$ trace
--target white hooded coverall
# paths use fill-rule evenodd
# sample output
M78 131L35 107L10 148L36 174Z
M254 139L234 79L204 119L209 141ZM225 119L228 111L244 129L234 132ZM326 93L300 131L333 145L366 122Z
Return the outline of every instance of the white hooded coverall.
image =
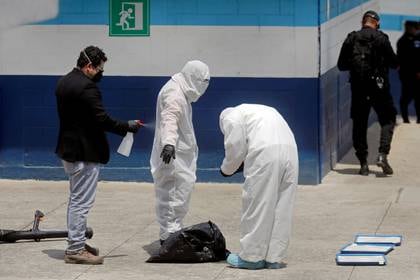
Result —
M196 102L208 87L210 76L208 65L196 60L187 62L181 72L174 75L162 88L158 96L156 108L156 126L150 162L152 174L155 186L157 220L160 226L160 239L165 240L170 234L183 228L182 221L188 211L189 201L196 179L196 163L198 155L198 150L192 120L192 102ZM165 164L160 157L163 147L168 144L173 145L175 149L175 159L171 160L169 164Z
M298 153L293 133L284 119L275 109L264 105L248 104L244 104L231 108L227 108L220 114L220 127L224 137L225 156L220 170L227 175L233 174L244 161L244 173L245 181L243 187L242 199L241 236L240 242L241 248L239 255L243 260L254 262L264 260L270 262L279 262L285 257L291 230L292 213L298 176Z

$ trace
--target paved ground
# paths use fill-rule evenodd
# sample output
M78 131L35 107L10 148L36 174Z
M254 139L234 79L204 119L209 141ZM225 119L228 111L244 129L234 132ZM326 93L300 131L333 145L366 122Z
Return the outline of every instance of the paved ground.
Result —
M89 217L89 223L95 232L92 244L99 247L106 256L104 266L67 265L63 262L65 240L34 242L21 242L14 244L0 244L0 279L187 279L370 279L402 279L406 280L420 279L420 220L418 216L420 212L420 151L417 147L420 142L420 124L404 124L397 127L390 159L396 174L391 177L384 177L376 166L371 165L372 173L367 177L356 175L358 167L352 154L347 155L325 179L320 186L299 186L295 209L293 233L286 268L275 270L248 271L229 268L224 262L199 264L145 264L150 252L159 248L156 241L158 228L154 218L154 197L153 186L149 184L105 182L100 183L96 202ZM67 182L29 181L0 180L0 229L22 229L30 227L34 209L40 209L47 215L40 227L47 229L64 228L67 196ZM241 191L239 184L198 184L193 194L191 208L186 223L191 224L211 219L219 226L225 235L229 249L234 252L238 250ZM388 265L381 267L342 267L335 264L335 255L339 249L351 241L356 233L402 234L404 238L402 245L388 255ZM377 137L379 127L375 126L370 130L373 138ZM371 147L375 150L376 138Z

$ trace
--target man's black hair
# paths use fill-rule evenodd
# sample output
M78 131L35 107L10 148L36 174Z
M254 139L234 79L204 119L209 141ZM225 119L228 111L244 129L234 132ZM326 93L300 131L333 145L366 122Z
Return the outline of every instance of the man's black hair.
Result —
M94 68L101 64L101 61L106 62L107 58L104 52L99 48L95 46L89 46L80 52L80 53L79 57L77 61L77 67L82 68L91 62Z

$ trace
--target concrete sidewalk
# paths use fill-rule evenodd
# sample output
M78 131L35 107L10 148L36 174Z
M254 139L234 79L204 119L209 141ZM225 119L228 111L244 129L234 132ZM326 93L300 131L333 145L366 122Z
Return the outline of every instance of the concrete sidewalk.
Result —
M420 142L420 124L402 124L397 127L390 159L396 175L385 178L378 167L371 165L371 174L367 177L357 175L358 166L351 152L324 180L322 185L299 187L295 208L293 232L286 269L250 271L228 268L225 262L197 264L153 264L145 263L150 251L158 249L157 239L158 227L155 221L153 186L149 184L131 183L101 182L94 207L89 215L89 224L94 230L94 236L90 243L101 248L101 254L106 255L104 266L66 265L63 260L65 240L34 242L20 242L13 244L0 244L0 279L188 279L353 279L401 279L408 280L420 279L420 175L420 150L417 146ZM0 229L26 229L30 227L34 209L40 209L47 215L40 227L46 229L65 229L66 219L67 182L0 180ZM236 253L239 248L239 230L241 194L240 184L198 184L192 196L191 208L186 221L186 225L211 220L219 226L226 237L228 249ZM381 267L344 267L335 265L335 255L341 247L351 242L357 233L402 234L404 239L402 245L388 255L388 265ZM378 129L376 124L369 132L377 135ZM376 154L376 148L371 146L372 160ZM376 145L377 138L371 142Z

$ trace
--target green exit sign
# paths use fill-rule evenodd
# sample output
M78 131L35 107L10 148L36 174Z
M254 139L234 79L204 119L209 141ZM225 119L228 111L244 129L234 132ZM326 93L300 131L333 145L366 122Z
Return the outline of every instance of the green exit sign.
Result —
M150 5L149 0L110 0L109 36L150 36Z

